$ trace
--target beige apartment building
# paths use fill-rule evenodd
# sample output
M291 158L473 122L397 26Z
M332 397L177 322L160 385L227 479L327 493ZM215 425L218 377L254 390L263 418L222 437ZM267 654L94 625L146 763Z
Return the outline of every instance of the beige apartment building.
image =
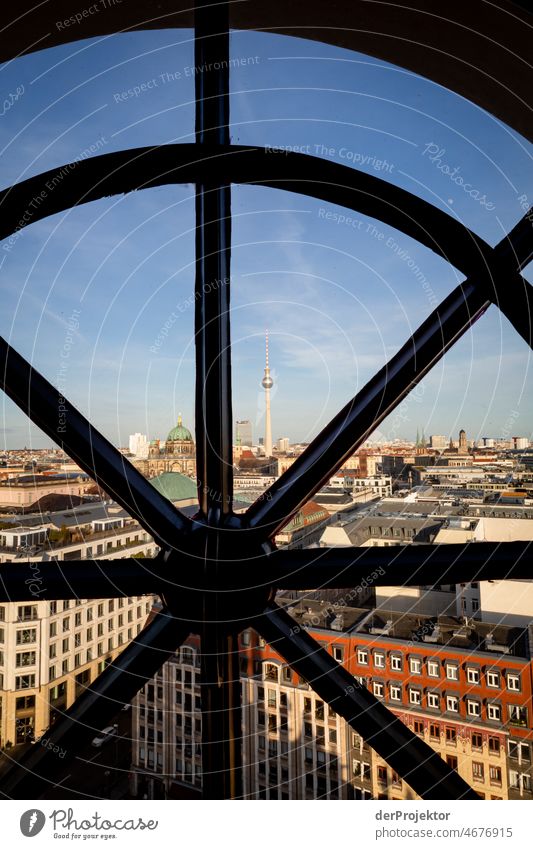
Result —
M75 699L141 630L152 607L152 597L137 597L102 600L42 601L21 604L14 602L0 605L0 746L6 748L39 738L58 714L71 705Z

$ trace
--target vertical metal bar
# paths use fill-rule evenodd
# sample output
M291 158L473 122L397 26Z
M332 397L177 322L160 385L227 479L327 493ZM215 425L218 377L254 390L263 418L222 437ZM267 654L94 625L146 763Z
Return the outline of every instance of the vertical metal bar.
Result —
M230 326L231 191L229 183L210 181L196 183L196 280L195 284L196 394L196 446L200 512L210 529L204 552L204 570L218 570L219 536L215 529L220 528L232 511L233 485ZM205 798L218 799L237 798L242 791L241 728L241 690L238 659L238 634L229 623L222 621L216 592L204 594L201 653L203 794ZM195 7L196 142L200 146L229 145L229 23L227 3L213 5L197 0Z
M216 629L211 622L207 641L202 634L201 661L202 724L202 778L204 799L234 799L242 796L241 721L241 688L238 649L238 633L224 628Z
M216 524L230 512L232 500L232 434L230 324L229 314L230 292L231 206L230 185L210 181L196 183L196 246L195 323L197 368L196 377L196 450L200 508L211 523ZM227 3L206 6L205 0L197 0L195 17L196 142L200 145L229 145L229 40Z

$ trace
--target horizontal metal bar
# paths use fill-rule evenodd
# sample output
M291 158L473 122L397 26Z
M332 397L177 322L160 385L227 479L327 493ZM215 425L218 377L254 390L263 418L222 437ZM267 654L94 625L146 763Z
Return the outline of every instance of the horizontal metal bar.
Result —
M124 650L76 700L19 761L13 761L5 774L0 777L0 795L8 798L25 799L39 798L53 785L68 761L74 758L116 715L123 705L130 703L136 694L189 635L190 629L188 623L175 619L166 611L161 611ZM8 753L4 753L4 759L8 757Z
M343 717L348 723L412 788L418 795L427 800L479 799L477 793L429 746L415 734L339 664L303 629L283 610L275 605L270 605L262 616L254 622L254 627L290 665L336 713Z
M178 547L178 535L190 529L192 523L140 473L58 390L4 340L0 337L0 386L30 419L59 446L94 480L132 516L160 544L166 543Z
M268 556L264 568L260 566L256 573L279 589L308 589L357 588L361 590L362 586L430 586L488 580L533 579L532 541L519 542L473 542L462 544L418 545L322 548L318 549L296 550L279 549Z
M0 565L0 602L90 598L106 598L147 594L165 595L171 593L174 602L192 613L199 605L201 592L241 593L243 612L246 616L247 592L256 593L258 589L271 586L280 589L358 588L365 584L379 586L429 586L485 580L533 579L532 541L516 542L471 542L463 544L405 545L382 547L345 547L298 550L282 549L248 560L226 561L218 572L211 566L204 575L197 558L183 556L183 564L178 581L169 569L163 557L64 561L16 561Z
M69 561L54 560L38 561L30 561L18 560L0 565L0 602L69 599L108 598L149 594L158 594L163 584L161 579L166 568L159 558L123 558L108 560L96 560L92 559Z
M430 315L396 354L357 394L331 421L296 460L245 513L244 520L251 529L259 529L273 538L290 519L331 477L386 417L483 313L490 306L484 288L467 281L455 289Z

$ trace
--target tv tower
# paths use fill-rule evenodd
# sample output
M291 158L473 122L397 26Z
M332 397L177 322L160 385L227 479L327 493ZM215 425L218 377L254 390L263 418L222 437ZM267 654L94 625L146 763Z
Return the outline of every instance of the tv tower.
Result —
M270 391L273 386L273 381L270 375L269 360L269 348L268 329L266 332L266 361L262 385L265 391L265 429L264 448L266 457L272 457L272 436L271 421L270 398Z

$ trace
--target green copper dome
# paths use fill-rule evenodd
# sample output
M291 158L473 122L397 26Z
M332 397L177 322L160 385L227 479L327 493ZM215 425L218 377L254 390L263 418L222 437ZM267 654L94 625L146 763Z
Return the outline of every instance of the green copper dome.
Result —
M187 428L183 426L182 421L181 415L178 415L178 421L177 426L172 429L169 433L167 437L167 441L194 441L191 433Z
M178 472L166 472L154 478L150 478L150 482L154 488L172 502L197 499L197 488L194 481Z

